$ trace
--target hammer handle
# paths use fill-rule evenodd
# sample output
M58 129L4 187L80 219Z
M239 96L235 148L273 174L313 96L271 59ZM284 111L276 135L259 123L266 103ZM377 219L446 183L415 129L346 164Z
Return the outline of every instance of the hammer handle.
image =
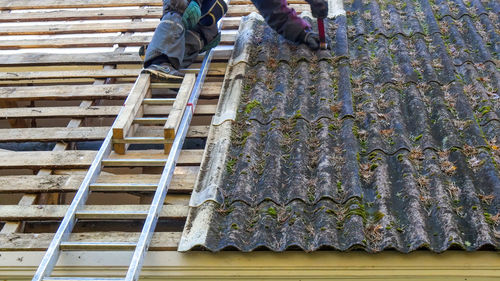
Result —
M317 19L318 25L318 30L320 42L320 47L321 49L325 49L327 48L325 35L324 20L323 18L319 18Z

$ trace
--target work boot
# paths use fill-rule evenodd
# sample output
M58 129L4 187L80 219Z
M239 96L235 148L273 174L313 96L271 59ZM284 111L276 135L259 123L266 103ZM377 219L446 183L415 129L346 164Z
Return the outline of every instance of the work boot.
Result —
M154 77L162 79L182 79L184 76L184 74L180 72L176 69L169 63L167 62L162 62L164 63L156 64L152 64L142 70L142 73L149 73Z

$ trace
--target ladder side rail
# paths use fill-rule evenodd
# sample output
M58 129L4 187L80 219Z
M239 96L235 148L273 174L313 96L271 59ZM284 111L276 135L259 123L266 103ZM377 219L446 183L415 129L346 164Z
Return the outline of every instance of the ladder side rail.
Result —
M90 188L89 187L98 177L102 168L102 160L110 154L112 149L112 131L110 130L89 169L77 192L62 221L45 254L32 280L35 281L41 281L51 273L56 264L60 254L60 244L68 239L76 223L76 213L85 203L88 197Z
M145 256L150 244L158 219L160 213L163 206L179 155L192 119L194 114L195 108L203 86L213 55L213 49L210 49L206 54L203 61L197 78L184 113L176 136L169 154L156 191L147 217L131 262L125 280L128 281L134 281L138 280ZM218 26L219 32L222 27L222 21L219 21ZM230 0L225 1L229 5ZM187 107L191 107L189 111Z
M90 189L90 185L96 181L102 169L102 161L111 154L112 148L113 129L114 123L110 128L107 135L102 144L77 191L66 213L43 258L39 266L32 279L32 281L41 281L52 272L58 260L60 253L60 244L68 239L76 223L76 212L86 203ZM115 121L117 121L124 110L126 106L123 106L120 110ZM137 79L132 89L132 90L138 86L138 81Z

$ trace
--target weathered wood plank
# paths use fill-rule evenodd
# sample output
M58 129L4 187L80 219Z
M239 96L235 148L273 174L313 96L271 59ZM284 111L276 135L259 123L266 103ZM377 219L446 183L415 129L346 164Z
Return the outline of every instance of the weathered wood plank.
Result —
M46 12L46 11L39 12L17 13L11 13L5 14L0 17L0 22L24 22L47 21L62 21L85 20L100 20L123 19L133 19L152 18L159 19L162 14L162 7L153 7L151 8L123 9L117 9L113 10L109 9L93 10L63 10Z
M0 55L0 66L29 66L62 65L92 65L115 64L141 64L142 60L137 53L119 53L110 52L106 53L91 53L83 55L65 54L30 53L11 55ZM221 60L226 61L232 55L233 46L219 46L214 49L214 55L213 60L216 61ZM203 54L199 54L197 61L201 61L203 58Z
M2 168L19 168L23 167L30 168L60 168L64 167L68 168L85 167L90 166L90 165L94 158L96 153L95 151L60 151L56 152L50 151L35 151L31 152L0 152L0 159L2 159Z
M87 167L91 164L95 157L96 152L79 150L80 151L41 151L19 152L0 152L0 159L2 159L2 163L1 168L28 168L35 169L40 168L49 169L66 169ZM154 151L134 151L130 152L126 155L111 154L111 159L132 159L136 158L147 159L165 159L165 154L160 150ZM199 164L201 161L203 150L182 150L177 163L186 165L193 164Z
M148 6L161 6L163 1L157 0L82 0L74 0L69 2L64 0L46 0L42 1L36 0L18 0L14 1L8 0L0 0L0 5L1 9L6 10L33 9L33 8L40 9L74 8L87 8L110 7ZM230 5L243 5L252 3L248 0L232 0ZM305 3L305 1L295 0L288 0L288 3L296 4L297 3Z
M113 135L113 139L118 139L123 140L128 133L134 119L139 111L142 107L142 101L146 96L146 95L151 93L149 88L150 84L150 74L141 74L138 78L124 104L123 108L120 112L112 126ZM125 153L127 145L122 143L114 143L113 146L114 150L120 153Z
M140 69L102 69L100 70L83 70L61 71L50 71L28 72L10 72L0 73L0 80L17 80L40 79L51 79L74 78L108 78L131 77L136 77L140 73Z
M69 206L67 205L35 205L29 206L7 205L0 205L0 220L12 221L14 220L19 221L38 220L61 219L63 218ZM88 205L82 210L87 211L147 211L151 205ZM162 218L186 218L188 211L187 201L185 205L167 205L163 206L160 216Z
M121 108L121 106L91 106L86 108L82 108L77 106L70 106L66 107L47 107L25 108L6 108L0 109L0 118L4 119L11 118L36 118L59 117L73 117L77 118L90 117L98 117L113 116L117 115Z
M63 64L80 65L91 65L114 64L132 64L139 63L142 61L137 53L119 53L110 52L106 53L90 53L88 54L75 56L74 54L58 54L36 53L19 54L14 56L12 55L0 55L0 66L28 66L51 65Z
M54 235L51 233L11 233L9 234L0 234L0 251L42 251L47 249ZM71 234L69 241L78 242L90 241L93 242L106 242L110 241L123 242L137 242L140 233L128 232L85 232L83 233L75 233ZM176 250L182 234L181 232L154 232L149 249L149 250L158 251Z
M37 39L7 40L0 41L0 50L11 50L35 48L76 48L99 47L112 47L116 44L121 47L140 46L147 44L151 41L152 36L115 36L111 37L82 37L75 40L75 38L59 38Z
M145 114L150 115L160 116L164 116L170 112L170 106L164 106L148 105L146 106L145 107ZM212 115L215 113L217 105L215 104L202 104L197 106L195 110L195 115Z
M193 74L187 74L184 78L173 105L166 123L164 127L164 138L168 140L173 140L175 137L183 115L187 105L192 90L196 81L196 76ZM167 143L169 144L165 144L165 153L169 153L173 144Z
M49 35L72 34L105 33L128 32L154 32L154 31L159 23L159 21L148 21L138 22L134 21L128 22L110 23L106 22L96 23L80 23L66 22L61 24L38 25L35 23L32 25L25 25L19 26L15 25L2 27L0 31L0 36L8 36L15 35L13 36L26 35ZM242 9L237 15L245 15L249 13ZM235 38L228 39L226 36L224 40L228 41Z
M115 10L83 11L66 10L47 12L46 13L47 20L64 20L68 21L75 20L98 20L121 19L159 18L162 14L162 10L160 7L142 8L135 9L128 9L124 10L120 9ZM43 12L31 12L29 13L13 13L4 17L0 22L22 22L43 21ZM252 12L257 12L256 8L251 3L244 3L236 4L232 3L228 10L227 16L231 17L247 15ZM309 8L304 1L298 1L292 0L287 2L299 13ZM5 9L8 7L0 6L0 9ZM59 8L72 8L70 7L56 7ZM131 6L139 6L139 2L138 4Z
M65 79L88 78L94 79L111 78L135 78L140 74L141 70L139 67L135 69L111 69L89 70L52 71L24 72L0 72L0 84L8 84L12 81L25 81L49 79ZM225 74L227 63L217 62L219 63L212 63L208 71L208 75L213 76L222 76ZM186 73L195 73L199 72L199 64L195 63L187 69L182 69L180 70Z
M77 141L103 140L110 128L108 127L81 127L75 128L53 127L51 128L28 128L0 129L0 142L39 142L62 141L66 142ZM163 137L163 127L143 127L138 128L135 135L139 137L144 137L148 136L155 137ZM203 138L208 136L208 126L191 126L188 131L187 138Z
M65 85L43 86L31 86L9 87L0 87L0 100L8 101L57 100L71 100L94 99L123 99L127 97L131 89L133 84L117 84L95 85ZM223 82L205 82L202 89L201 97L215 97L219 96ZM151 88L179 88L180 84L170 83L153 83Z
M59 38L37 39L7 40L0 41L0 50L10 50L34 48L74 48L97 47L112 47L116 44L121 47L136 46L141 46L150 42L153 35L141 36L124 35L126 36L87 37L82 37L77 39L73 38ZM223 30L222 32L220 45L234 44L237 34L237 30Z
M11 128L24 128L28 127L28 125L26 121L21 119L9 119L8 122ZM4 100L0 100L0 108L18 108L18 106L17 101Z
M0 193L35 193L58 192L73 192L77 190L83 180L84 175L46 175L42 176L23 175L19 176L0 176ZM161 175L145 174L122 174L118 175L101 175L96 183L122 183L145 184L157 184ZM193 188L196 177L195 173L188 174L184 173L175 172L169 189L169 194L174 193L183 193L190 192Z
M132 84L109 84L105 85L66 85L27 87L0 87L0 100L9 100L13 101L30 100L70 100L93 99L121 99L126 98L132 87Z
M95 33L133 32L149 32L154 31L159 22L153 21L147 21L145 22L108 23L67 23L61 24L41 25L19 26L9 26L3 27L0 31L0 36L13 35L45 35L68 34Z
M11 129L0 129L0 142L22 142L35 141L39 142L58 141L87 141L104 139L110 127L79 127L75 128L55 127L53 128L33 128Z
M13 118L44 118L67 117L79 118L90 117L97 117L114 116L118 114L122 106L91 106L86 108L71 106L66 107L46 107L24 108L0 108L0 118L4 119ZM167 116L171 110L171 106L147 105L145 108L145 114L152 115ZM216 105L198 105L195 111L195 114L200 115L207 115L214 114L216 109Z
M167 157L162 150L130 150L125 154L120 154L113 152L110 155L108 159L118 159L122 160L131 159L157 159L166 160ZM197 164L201 163L202 153L203 155L203 150L197 149L191 150L182 150L179 157L178 164Z
M71 1L61 0L47 0L43 1L35 0L18 0L14 1L8 0L0 0L0 10L9 10L32 9L34 8L39 9L47 9L70 8L88 8L111 7L145 6L161 6L162 2L158 0L130 0L126 1L112 0L75 0Z

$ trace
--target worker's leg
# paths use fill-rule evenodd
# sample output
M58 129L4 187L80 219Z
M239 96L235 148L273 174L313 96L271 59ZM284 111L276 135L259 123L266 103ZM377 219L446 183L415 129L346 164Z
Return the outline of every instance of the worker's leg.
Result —
M178 69L184 57L185 51L185 43L184 28L181 15L177 12L171 11L167 11L163 16L160 23L155 31L152 39L147 48L144 66L147 67L153 63L154 63L155 59L166 59L174 68Z
M185 36L185 55L183 60L181 64L181 67L185 68L192 64L197 57L199 53L205 51L209 47L215 47L219 43L220 39L218 30L216 25L208 27L199 24L191 30L186 31Z
M188 30L185 34L185 54L182 62L181 65L182 68L186 68L190 66L194 61L197 57L200 51L203 47L204 43L199 33L194 30Z

